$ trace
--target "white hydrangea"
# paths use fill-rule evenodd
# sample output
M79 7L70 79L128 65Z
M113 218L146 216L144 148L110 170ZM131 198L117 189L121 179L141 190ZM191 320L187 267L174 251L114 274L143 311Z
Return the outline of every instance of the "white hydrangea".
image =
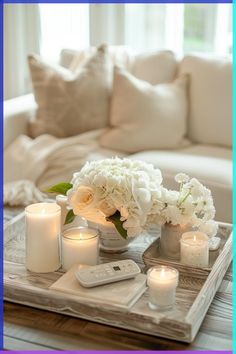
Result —
M160 191L162 180L162 176L161 171L150 164L140 161L116 158L87 162L80 172L75 173L72 180L73 188L68 191L68 201L74 212L74 214L83 216L88 219L96 222L99 211L102 217L108 217L119 211L121 216L120 219L123 223L123 227L127 230L128 237L133 237L139 234L145 228L148 218L151 214L159 212L161 205L156 203L156 199L161 195Z

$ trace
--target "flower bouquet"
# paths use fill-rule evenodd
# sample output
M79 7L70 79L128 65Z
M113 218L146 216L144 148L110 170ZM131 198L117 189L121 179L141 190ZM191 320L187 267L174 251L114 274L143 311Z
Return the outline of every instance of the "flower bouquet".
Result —
M179 185L179 191L169 190L163 187L161 189L161 195L160 202L163 204L159 214L154 215L154 223L162 225L161 245L162 253L170 258L179 259L180 246L179 241L183 233L189 230L194 229L204 232L210 237L215 235L217 233L218 225L214 220L215 214L215 209L212 196L211 191L204 186L195 178L190 179L189 176L183 173L180 173L175 176L175 180Z
M79 215L94 223L103 224L106 222L112 223L121 237L125 239L134 237L140 234L147 226L153 215L159 212L161 204L158 202L161 196L161 191L162 175L160 170L153 167L153 165L140 161L135 161L127 159L113 158L103 160L88 162L85 165L79 172L74 173L71 183L61 183L51 187L48 191L50 192L63 194L68 196L68 203L71 208L67 215L65 223L72 222L76 215Z
M70 209L66 217L65 223L71 223L78 214L91 223L102 226L107 227L112 227L125 240L135 237L148 228L151 223L171 228L171 233L175 234L174 229L178 228L180 236L188 228L197 228L211 236L217 233L217 224L214 220L215 210L211 192L195 178L190 179L185 173L176 174L175 179L180 186L178 191L166 189L162 184L162 172L150 164L140 161L116 158L109 159L87 162L82 169L74 174L71 183L60 183L50 188L48 192L57 193L67 195ZM167 242L167 248L174 248L176 241L178 248L179 239L175 236L174 241Z

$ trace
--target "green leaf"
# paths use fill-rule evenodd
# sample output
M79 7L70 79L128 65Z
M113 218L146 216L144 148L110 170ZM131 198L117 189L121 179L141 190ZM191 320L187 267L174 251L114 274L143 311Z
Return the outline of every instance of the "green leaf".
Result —
M125 239L127 239L128 235L127 234L127 229L126 231L123 227L123 223L120 219L120 215L121 216L119 211L116 211L116 213L106 218L107 221L111 221L114 225L121 236Z
M66 216L66 218L64 224L65 225L70 223L73 222L76 216L73 211L72 209L70 210L69 210Z
M47 193L54 193L59 194L66 195L68 190L69 190L74 186L70 183L64 182L60 182L62 183L59 183L53 186L46 190Z

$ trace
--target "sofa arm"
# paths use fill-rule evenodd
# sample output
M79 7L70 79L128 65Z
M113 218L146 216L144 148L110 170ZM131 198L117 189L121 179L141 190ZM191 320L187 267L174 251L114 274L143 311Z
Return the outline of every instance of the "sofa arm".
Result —
M15 138L21 134L27 134L27 123L30 117L35 111L37 105L35 103L33 94L29 94L22 96L4 101L4 148L6 148L11 142L15 140Z

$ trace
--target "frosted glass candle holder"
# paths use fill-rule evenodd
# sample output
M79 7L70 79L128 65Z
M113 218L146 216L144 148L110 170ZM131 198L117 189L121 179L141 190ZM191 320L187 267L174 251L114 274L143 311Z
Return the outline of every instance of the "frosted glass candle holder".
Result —
M205 233L197 231L190 231L192 232L187 232L183 234L181 240L180 239L181 249L181 263L185 264L186 265L197 267L201 267L203 268L208 267L209 263L209 239L207 235Z
M172 308L175 302L176 289L178 284L179 274L178 270L171 267L163 266L155 266L150 269L147 274L147 283L149 290L149 307L153 310L159 309L164 310Z
M98 264L99 244L99 235L97 230L91 228L83 227L75 227L77 228L72 228L65 231L62 236L62 266L65 271L69 270L72 266L76 264L81 265L94 265Z

